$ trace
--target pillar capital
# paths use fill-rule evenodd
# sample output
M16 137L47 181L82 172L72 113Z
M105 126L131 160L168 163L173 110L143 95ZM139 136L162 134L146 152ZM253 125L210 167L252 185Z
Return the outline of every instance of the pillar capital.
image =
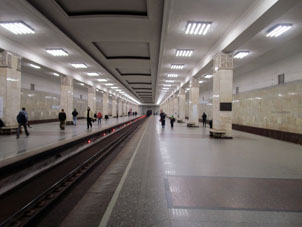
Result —
M232 70L233 68L233 55L231 54L218 53L214 58L214 67L215 71L220 70Z
M190 88L197 87L199 87L199 84L197 79L193 78L191 79L189 84Z
M67 77L62 76L64 77L61 77L61 85L65 85L68 86L73 87L73 78L71 77L65 76Z
M21 72L21 57L14 55L11 53L5 50L1 52L0 53L0 67L3 68L10 68Z

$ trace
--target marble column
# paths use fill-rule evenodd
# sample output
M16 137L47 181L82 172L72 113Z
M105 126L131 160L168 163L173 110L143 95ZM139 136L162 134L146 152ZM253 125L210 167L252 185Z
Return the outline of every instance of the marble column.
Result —
M72 122L72 112L74 108L73 105L73 78L69 77L61 77L61 85L60 104L60 108L65 110L66 116L66 122L67 124L71 124Z
M112 117L117 117L117 97L113 96L112 99Z
M213 128L218 130L222 130L226 131L226 137L232 137L232 97L233 75L233 55L229 54L220 53L215 56L214 61L214 66L215 72L213 76L213 106L212 104L213 110Z
M123 108L122 113L123 111L123 116L124 116L128 115L126 113L126 101L123 101L122 104Z
M185 102L185 91L182 87L179 92L179 122L184 122L185 118L185 107L186 109Z
M193 78L193 79L190 80L189 100L189 121L188 126L191 126L198 127L199 123L199 85L198 80Z
M88 108L89 106L93 114L94 113L96 112L96 89L93 87L89 87L88 90Z
M178 97L175 93L173 100L173 105L174 109L173 114L175 118L178 118L179 111L178 108Z
M123 116L123 112L122 108L123 108L122 104L122 100L120 98L118 101L118 116L121 117Z
M103 116L108 115L108 106L109 100L108 93L104 92L103 95L103 113L102 114Z
M21 58L5 51L0 53L0 118L2 119L6 126L17 126L16 116L20 110L21 96ZM29 118L30 121L30 115Z

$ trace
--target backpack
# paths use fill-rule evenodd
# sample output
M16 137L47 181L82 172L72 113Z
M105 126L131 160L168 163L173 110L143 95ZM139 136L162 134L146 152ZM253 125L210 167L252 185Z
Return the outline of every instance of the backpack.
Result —
M17 121L19 124L26 123L26 118L24 114L25 113L19 112L19 114L17 116Z

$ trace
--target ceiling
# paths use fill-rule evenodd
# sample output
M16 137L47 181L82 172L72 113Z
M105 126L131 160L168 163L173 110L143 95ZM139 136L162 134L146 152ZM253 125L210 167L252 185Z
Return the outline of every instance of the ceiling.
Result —
M0 0L0 22L11 21L22 21L34 28L35 34L31 35L17 36L0 27L0 48L16 53L32 62L40 65L48 71L54 71L66 76L71 76L78 81L115 94L113 90L96 80L102 78L120 88L127 94L126 98L140 104L159 104L164 101L181 87L186 87L188 82L192 77L202 78L204 74L212 72L212 59L217 53L222 51L232 53L238 50L249 50L251 54L244 59L234 61L235 69L240 69L256 61L259 57L270 58L270 53L279 46L294 40L297 44L301 40L302 22L302 2L298 0L209 0L101 0L75 0L71 1L63 0ZM207 21L213 23L205 36L185 35L185 29L188 21ZM265 37L267 29L276 24L286 22L295 25L286 35L274 40ZM45 52L46 48L63 48L69 53L69 57L54 57ZM194 49L192 57L176 57L176 49ZM70 63L86 63L88 69L74 69ZM180 70L171 70L171 64L184 64L184 68ZM100 77L89 77L86 72L100 72ZM166 80L173 80L170 87L163 89ZM178 74L178 78L168 78L167 74Z

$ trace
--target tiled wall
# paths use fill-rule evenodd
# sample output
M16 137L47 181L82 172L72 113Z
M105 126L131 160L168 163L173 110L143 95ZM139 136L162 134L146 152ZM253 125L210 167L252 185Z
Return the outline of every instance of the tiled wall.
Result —
M302 80L271 87L241 93L233 95L233 123L236 124L276 130L297 133L302 133ZM200 119L203 112L206 112L208 119L212 119L211 99L207 103L200 104Z
M29 120L36 120L53 119L57 119L59 111L60 111L60 96L56 94L52 94L47 92L35 91L30 90L26 89L21 89L21 107L25 107L26 109L28 114Z
M86 99L82 99L75 97L73 97L73 103L74 109L75 107L78 113L79 113L78 117L84 117L85 111L87 110L88 104L88 100Z

